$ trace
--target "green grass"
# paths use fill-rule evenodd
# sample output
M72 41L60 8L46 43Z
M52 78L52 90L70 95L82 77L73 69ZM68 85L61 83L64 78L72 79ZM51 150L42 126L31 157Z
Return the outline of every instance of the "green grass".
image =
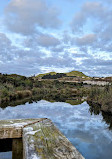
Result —
M84 74L84 73L77 71L70 71L72 72L64 73L68 76L72 76L81 77L86 77L84 78L89 77ZM58 73L54 72L48 72L50 73L40 74L35 77L43 77L45 75L50 75L48 74L52 75L56 75Z
M77 71L73 71L66 73L67 76L71 76L84 77L88 77L86 75L81 72Z
M43 77L44 75L48 75L48 74L52 75L56 75L58 73L54 72L48 72L50 73L40 74L35 77Z

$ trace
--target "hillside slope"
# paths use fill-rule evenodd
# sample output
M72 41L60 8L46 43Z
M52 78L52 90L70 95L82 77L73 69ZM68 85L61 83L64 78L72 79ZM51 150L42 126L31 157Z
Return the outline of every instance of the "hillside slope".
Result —
M67 75L65 76L69 76L70 78L70 76L83 77L89 77L87 76L81 72L77 71L70 71L72 72L62 73L65 74ZM62 74L60 73L52 72L48 72L50 73L40 74L35 77L39 78L40 77L41 78L46 75L51 75Z
M87 77L84 73L77 71L72 71L65 74L68 76L72 76L83 77Z

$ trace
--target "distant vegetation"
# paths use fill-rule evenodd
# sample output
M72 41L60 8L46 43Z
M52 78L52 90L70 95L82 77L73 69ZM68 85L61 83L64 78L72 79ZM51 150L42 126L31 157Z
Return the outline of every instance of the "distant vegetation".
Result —
M52 75L56 75L56 72L48 72L50 73L40 74L35 77L43 77L44 75L48 75L48 74Z
M43 76L45 80L45 77L51 76L52 77L56 77L57 75L57 78L62 78L60 77L68 76L81 77L89 77L87 76L81 72L77 71L70 71L72 72L65 73L61 73L51 72L44 74L40 74L35 77L39 77L43 78Z
M1 103L15 100L22 99L35 96L45 99L49 99L59 101L64 101L68 99L77 97L81 97L85 94L86 97L88 90L87 88L83 88L83 86L82 84L74 83L60 82L57 80L50 81L48 80L44 80L40 81L33 77L27 77L13 74L11 75L4 74L0 74L0 101ZM55 78L62 76L64 76L64 74L56 74ZM50 75L50 77L53 76L54 79L54 76L55 75ZM48 76L47 74L47 78L49 78L49 74Z
M53 72L45 74L42 74L35 77L27 77L19 75L13 74L9 75L5 74L0 74L0 102L1 104L6 103L10 103L14 101L24 100L25 101L30 98L30 101L38 99L45 99L51 101L60 101L72 103L77 103L82 102L81 98L83 97L87 97L88 102L91 106L96 105L97 105L99 109L105 112L109 112L112 113L112 86L110 85L102 86L98 86L84 85L80 79L86 80L86 78L91 79L91 78L85 75L81 72L75 71L71 71L73 72L65 73L57 73ZM80 80L76 82L69 81L65 80L70 78L69 77L74 77L72 78L76 80ZM67 78L64 80L59 80L59 79ZM105 78L109 80L112 78L108 77L110 78ZM79 100L77 102L76 98L77 99Z
M66 73L67 76L71 76L82 77L89 77L87 76L81 72L77 71L73 71Z
M61 78L66 76L66 74L62 73L50 74L51 73L44 75L43 74L42 79L56 79Z

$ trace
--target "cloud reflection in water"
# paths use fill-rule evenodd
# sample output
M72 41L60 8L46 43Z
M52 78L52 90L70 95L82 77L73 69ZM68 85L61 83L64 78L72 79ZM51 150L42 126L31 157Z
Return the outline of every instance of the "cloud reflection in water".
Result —
M0 109L0 119L9 119L30 118L42 118L46 117L51 119L65 135L79 151L83 154L86 159L104 159L109 158L107 159L112 159L112 153L111 149L112 145L112 131L108 130L108 126L103 120L102 116L100 115L91 115L89 112L89 107L87 103L85 101L82 105L73 106L67 103L61 102L57 102L51 103L43 100L39 101L40 102L30 104L26 103L25 105L22 105L14 107L8 107L5 109Z

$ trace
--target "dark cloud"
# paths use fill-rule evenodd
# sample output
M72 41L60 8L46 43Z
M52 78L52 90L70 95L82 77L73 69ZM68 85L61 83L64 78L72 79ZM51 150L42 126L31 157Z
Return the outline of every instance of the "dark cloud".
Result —
M81 9L78 13L76 13L73 20L72 21L71 26L73 33L73 34L78 32L80 33L80 37L78 37L72 38L72 45L74 45L80 47L80 51L82 51L82 46L84 50L85 49L86 53L91 47L91 52L98 52L100 51L108 53L112 52L112 46L111 48L112 40L112 28L112 10L110 5L105 5L105 2L101 1L102 2L99 1L95 2L88 2L84 3ZM88 29L90 33L89 34L85 33ZM87 28L89 25L89 29Z
M41 69L38 67L33 67L35 66L31 65L30 64L25 66L25 63L24 65L20 63L22 62L18 63L14 62L15 63L10 62L8 63L4 63L0 64L0 68L1 68L0 72L3 73L13 74L17 74L29 76L39 73L41 73Z
M60 26L61 22L58 17L59 11L54 7L49 6L47 5L45 0L21 0L11 0L5 9L5 23L9 30L13 32L19 33L27 35L34 33L37 31L37 27L48 28L56 28Z
M56 38L52 36L45 34L44 36L44 34L40 36L37 38L37 41L40 46L47 47L54 47L60 44L60 41Z
M98 59L93 59L95 58L89 59L90 58L83 60L82 60L84 64L89 64L90 65L91 63L91 66L97 66L95 67L99 66L103 66L105 67L108 66L106 67L111 66L112 68L112 60L108 60Z
M92 57L90 58L89 58L82 60L82 63L80 67L81 67L84 72L88 72L86 73L89 74L92 76L107 76L111 75L112 71L111 69L112 67L112 60L94 59L96 58Z
M55 47L59 45L60 44L60 40L52 35L44 34L40 33L39 35L37 34L36 34L33 36L28 37L24 40L24 44L25 46L30 48L31 47L32 48L39 47L39 46L48 48L53 47Z
M89 17L90 18L96 18L98 20L102 20L106 15L107 17L107 12L106 8L101 4L103 3L97 2L88 2L84 3L81 10L79 11L81 12L76 13L71 23L72 30L75 32L83 30L83 27L86 23Z
M9 40L5 34L1 33L0 34L0 61L3 62L4 61L5 63L6 59L8 61L12 59L14 53L15 47L14 48L11 44L11 41ZM10 52L11 50L11 54Z
M76 61L71 58L67 53L61 56L59 55L61 54L52 53L50 57L49 58L47 54L46 56L46 52L40 50L36 44L37 43L34 43L35 39L34 39L33 43L35 44L31 45L30 44L29 50L23 48L21 49L18 47L14 47L11 42L6 36L6 35L1 33L0 36L0 66L1 70L0 71L3 73L16 73L24 75L30 75L40 73L42 72L42 67L47 68L45 67L52 68L62 68L76 66ZM44 45L42 46L53 46L58 45L54 43L56 42L52 40L50 41L49 41L49 45L45 43L43 43ZM46 43L48 41L47 39ZM49 37L47 38L49 39ZM38 44L38 41L37 42ZM55 55L57 56L54 56Z
M95 42L96 42L97 39L95 34L88 34L84 36L79 38L78 37L74 39L76 45L81 46L90 46Z

